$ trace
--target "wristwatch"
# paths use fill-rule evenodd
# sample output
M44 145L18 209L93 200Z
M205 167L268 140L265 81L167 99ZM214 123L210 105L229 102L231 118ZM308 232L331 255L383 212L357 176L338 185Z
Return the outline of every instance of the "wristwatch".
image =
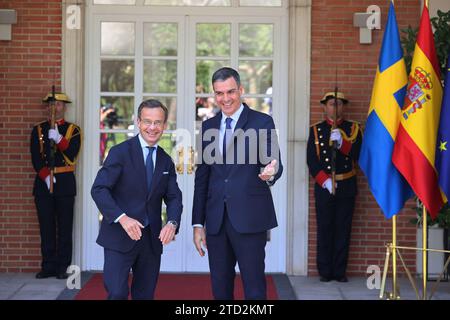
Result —
M168 224L172 224L175 228L175 230L178 226L178 224L175 220L171 220L166 223Z

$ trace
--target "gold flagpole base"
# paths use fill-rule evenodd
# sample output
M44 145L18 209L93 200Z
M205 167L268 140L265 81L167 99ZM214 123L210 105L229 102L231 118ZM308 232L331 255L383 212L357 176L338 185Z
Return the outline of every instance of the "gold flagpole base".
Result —
M431 249L427 248L415 247L395 246L391 243L386 244L386 255L380 290L379 299L393 300L397 300L401 298L399 292L399 286L397 281L396 294L394 296L394 292L386 292L386 280L389 267L390 256L395 249L407 276L416 295L416 300L422 300L431 299L435 292L436 292L445 272L445 271L450 263L450 257L448 258L438 279L433 288L429 297L426 296L426 292L422 292L422 294L419 294L419 290L416 284L417 280L418 279L414 279L412 274L406 264L401 254L399 249L405 250L409 250L425 252L431 252L450 253L450 250Z

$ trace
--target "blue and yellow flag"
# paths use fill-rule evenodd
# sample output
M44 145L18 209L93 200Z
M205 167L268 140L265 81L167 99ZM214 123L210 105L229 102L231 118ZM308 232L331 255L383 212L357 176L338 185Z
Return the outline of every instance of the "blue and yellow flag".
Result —
M439 179L439 184L448 200L450 196L450 50L449 52L446 70L444 88L444 94L442 102L439 126L437 140L436 157L435 164Z
M412 191L407 182L392 163L392 154L401 116L401 112L407 87L407 76L395 13L394 6L391 2L376 74L372 94L359 161L359 166L367 177L370 189L383 212L386 217L390 218L402 209L406 200L412 196Z

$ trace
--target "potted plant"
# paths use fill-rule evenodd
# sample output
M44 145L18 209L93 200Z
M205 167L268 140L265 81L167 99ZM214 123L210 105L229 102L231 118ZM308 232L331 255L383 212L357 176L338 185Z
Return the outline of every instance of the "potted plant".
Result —
M447 202L440 210L436 219L432 220L428 214L427 216L427 226L432 227L446 229L450 229L450 204ZM410 221L420 227L422 226L422 221L423 205L421 201L416 197L416 205L415 209L417 214L416 218Z
M440 210L436 219L432 220L430 216L427 214L428 236L428 248L444 250L450 250L450 235L449 231L450 227L450 206L448 201ZM437 278L440 274L445 263L449 256L449 254L434 252L428 253L428 274L429 278ZM418 216L410 221L418 226L416 235L417 243L417 248L422 247L422 224L423 204L416 198L416 205L415 209ZM417 250L416 265L417 273L422 273L422 252ZM447 268L446 277L447 279L450 272L450 268Z

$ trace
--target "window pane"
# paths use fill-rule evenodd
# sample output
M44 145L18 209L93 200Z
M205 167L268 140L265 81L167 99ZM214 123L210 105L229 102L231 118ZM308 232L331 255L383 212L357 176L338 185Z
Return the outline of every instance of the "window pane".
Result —
M134 92L134 61L130 60L102 60L101 63L101 92Z
M239 55L249 57L273 57L273 24L240 24L239 37Z
M149 93L176 93L177 91L176 85L177 79L177 60L148 60L144 60L144 92Z
M230 53L231 43L230 45L231 25L229 24L197 24L196 32L197 38L197 48L196 52L197 56L222 57L229 57Z
M249 107L253 109L267 114L272 116L272 98L270 97L261 98L245 97L243 100Z
M134 23L110 22L101 22L101 55L134 55L135 47L135 27Z
M272 87L272 61L246 61L244 60L240 62L239 70L241 78L241 82L245 89L246 93L251 94L266 94L268 90Z
M156 99L165 105L168 109L168 121L167 119L168 125L167 130L175 130L177 127L176 122L177 118L176 115L177 105L177 101L175 97L161 97L155 96L149 97L151 96L147 96L143 98L145 99L143 100L152 99Z
M164 133L158 143L158 146L162 147L171 157L173 157L175 150L175 146L176 142L175 138L175 134L171 133Z
M220 110L220 108L216 105L215 100L212 96L208 97L197 97L195 101L196 113L196 121L200 121L200 122L211 118L215 116Z
M133 137L135 133L131 132L129 133L100 133L100 154L99 152L100 157L99 162L100 160L100 165L102 165L109 152L110 149L114 146L120 143Z
M110 4L127 5L135 5L136 0L94 0L93 4Z
M212 93L213 91L211 81L212 76L215 71L222 67L230 66L230 61L228 60L219 61L215 60L198 60L196 67L196 93Z
M134 97L109 97L105 96L101 98L100 109L100 129L126 129L133 130L134 110Z
M174 6L231 6L231 0L145 0L145 5L153 5Z
M177 56L177 24L171 23L144 23L144 55L149 56Z
M282 1L280 0L240 0L240 6L270 6L281 7L282 3Z

